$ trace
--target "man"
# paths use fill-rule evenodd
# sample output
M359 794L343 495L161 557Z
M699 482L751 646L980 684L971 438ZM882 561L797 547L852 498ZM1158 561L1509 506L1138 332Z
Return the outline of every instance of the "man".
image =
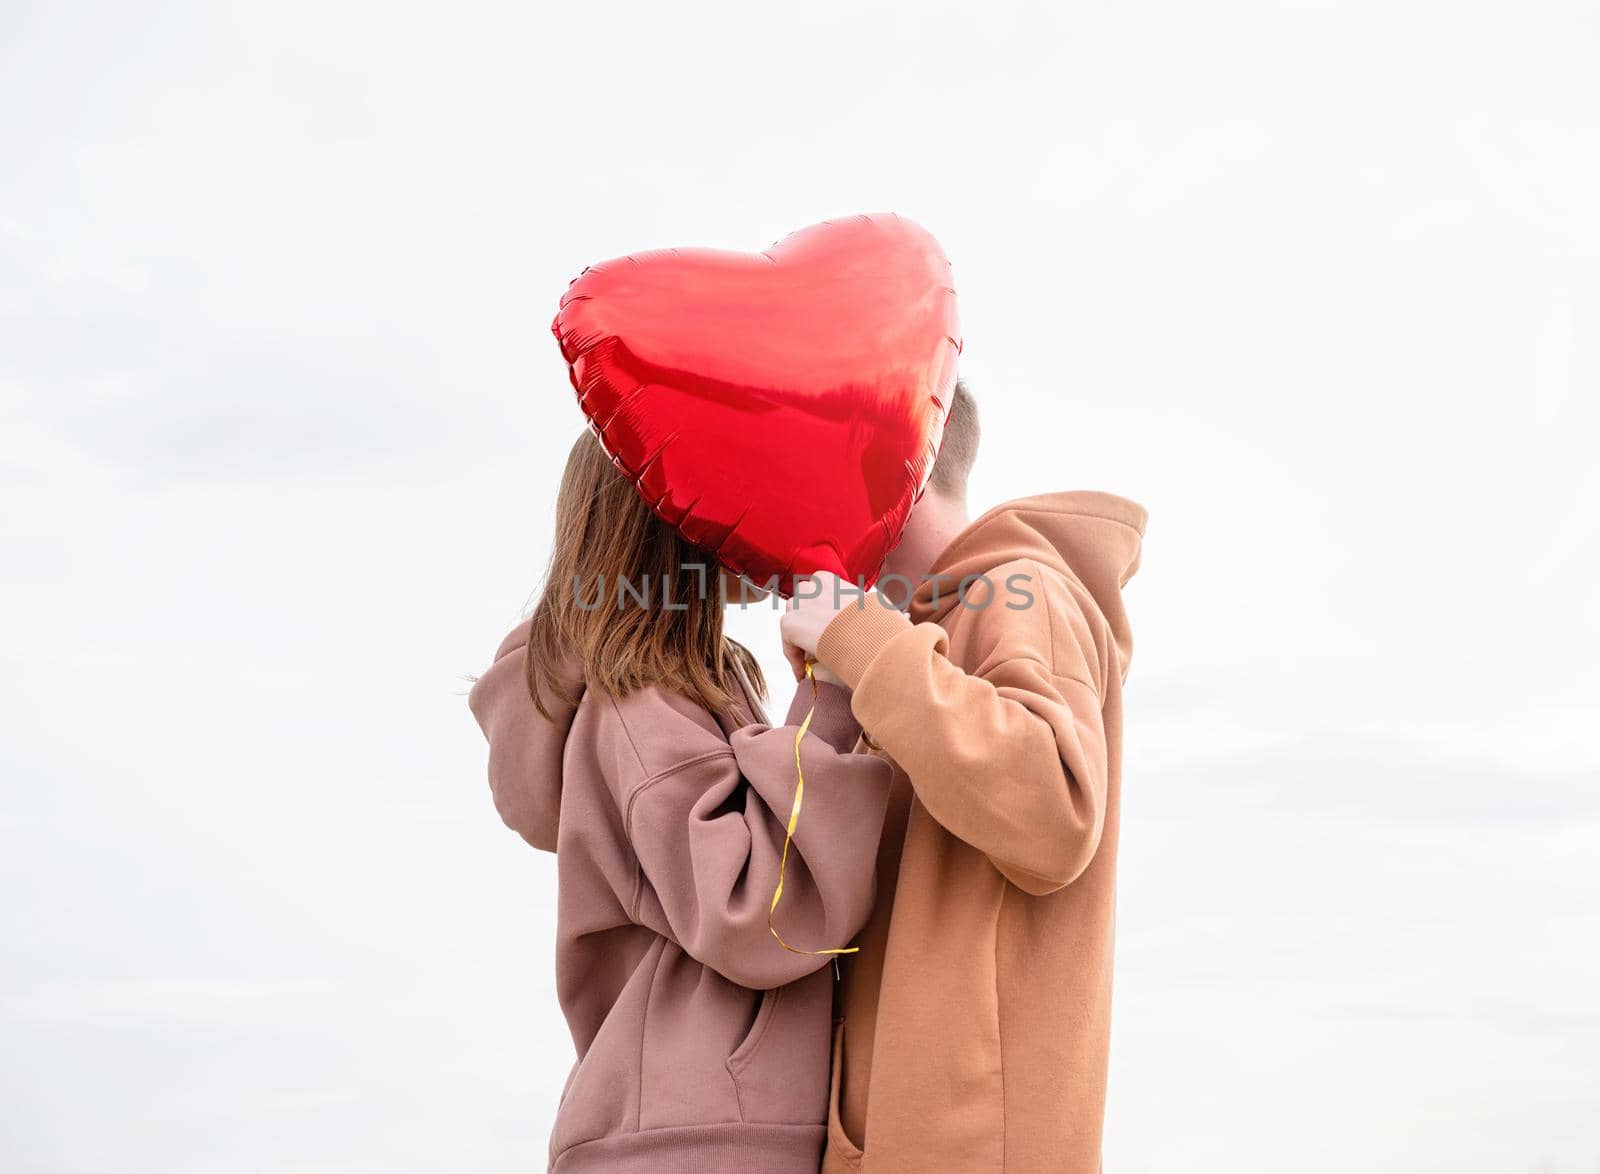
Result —
M1121 689L1132 646L1120 590L1138 566L1145 513L1134 503L1102 493L1062 493L1017 500L968 523L965 486L980 436L973 399L959 382L939 459L876 591L863 597L830 575L806 582L781 623L790 658L811 657L851 688L866 751L890 759L895 779L878 861L878 905L841 975L826 1174L1097 1174L1100 1155L1108 1051L1122 715Z

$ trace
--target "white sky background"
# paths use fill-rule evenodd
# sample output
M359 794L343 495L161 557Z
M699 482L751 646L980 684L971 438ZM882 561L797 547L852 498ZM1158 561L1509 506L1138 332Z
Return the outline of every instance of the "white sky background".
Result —
M1144 568L1129 592L1138 644L1130 686L1117 1011L1106 1164L1111 1174L1600 1171L1600 563L1596 322L1600 315L1600 17L1589 3L760 5L52 4L5 0L0 6L0 724L1 1137L15 1174L418 1174L536 1169L572 1050L552 994L553 866L497 823L463 689L537 584L560 462L580 423L548 325L563 286L588 262L644 248L696 244L753 249L828 215L892 208L929 226L952 256L985 436L975 504L1072 486L1120 491L1152 511ZM772 615L735 621L779 680Z

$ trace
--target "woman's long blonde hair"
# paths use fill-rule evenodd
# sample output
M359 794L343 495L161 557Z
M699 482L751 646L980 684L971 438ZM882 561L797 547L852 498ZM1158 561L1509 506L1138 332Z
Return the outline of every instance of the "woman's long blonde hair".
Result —
M566 463L557 500L555 542L541 595L533 613L527 648L526 673L529 691L540 712L549 717L540 692L574 701L557 670L561 662L576 658L582 665L587 686L621 697L650 684L676 691L716 714L732 713L741 694L735 677L741 673L758 696L765 694L765 680L752 654L724 635L720 570L715 557L687 542L654 514L612 462L593 433L586 431L575 442Z

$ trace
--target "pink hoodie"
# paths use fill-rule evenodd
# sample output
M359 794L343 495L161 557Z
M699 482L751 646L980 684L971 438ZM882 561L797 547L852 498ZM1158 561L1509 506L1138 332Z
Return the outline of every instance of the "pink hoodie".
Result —
M546 698L555 721L543 719L528 696L524 673L526 622L505 639L492 666L472 690L470 704L490 743L489 780L503 820L535 847L558 853L557 990L577 1051L550 1142L550 1170L559 1174L817 1174L827 1115L832 988L829 958L789 954L768 933L767 916L795 782L794 726L765 727L747 690L740 721L721 721L683 697L651 687L622 698L584 689L575 669L576 706ZM859 734L846 691L824 684L802 752L808 797L788 865L778 928L796 947L821 948L845 944L862 929L872 906L875 862L890 780L888 763L851 752ZM789 719L797 725L810 701L809 687L797 694Z

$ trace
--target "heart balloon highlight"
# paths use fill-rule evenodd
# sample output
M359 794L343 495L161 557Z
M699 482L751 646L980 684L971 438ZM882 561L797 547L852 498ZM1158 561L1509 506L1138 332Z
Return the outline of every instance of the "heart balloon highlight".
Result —
M553 325L580 405L613 460L660 517L735 573L790 595L794 577L828 570L848 580L874 582L931 470L955 385L960 334L949 263L931 234L897 215L873 215L826 222L796 232L761 254L680 248L639 254L591 266L570 284Z

